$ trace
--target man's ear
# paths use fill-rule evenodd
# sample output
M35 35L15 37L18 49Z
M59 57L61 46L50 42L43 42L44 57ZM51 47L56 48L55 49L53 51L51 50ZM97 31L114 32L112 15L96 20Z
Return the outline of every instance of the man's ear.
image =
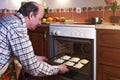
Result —
M34 17L33 11L32 13L31 11L28 17L30 20L33 16Z

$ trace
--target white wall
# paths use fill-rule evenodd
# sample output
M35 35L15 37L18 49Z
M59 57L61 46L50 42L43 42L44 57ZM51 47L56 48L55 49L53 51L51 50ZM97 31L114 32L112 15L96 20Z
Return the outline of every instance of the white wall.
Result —
M20 5L21 7L21 2L24 1L28 1L26 0L0 0L0 9L5 9L3 8L12 9L19 9ZM40 3L41 3L41 0L28 0L30 1L34 1Z
M106 4L105 0L46 0L47 6L50 8L64 8L77 7L90 7L101 6L105 6Z
M47 6L50 8L62 8L77 7L87 7L98 6L102 6L106 5L105 1L103 0L46 0ZM0 0L0 9L8 8L9 9L19 9L20 5L21 7L21 2L26 0ZM35 1L41 3L42 0L27 0L30 1Z

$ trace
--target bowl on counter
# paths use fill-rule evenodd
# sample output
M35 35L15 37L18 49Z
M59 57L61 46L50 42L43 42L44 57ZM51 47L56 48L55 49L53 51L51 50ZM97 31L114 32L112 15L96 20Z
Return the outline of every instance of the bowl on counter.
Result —
M93 24L101 24L103 20L103 18L101 17L93 17L90 19L90 23Z

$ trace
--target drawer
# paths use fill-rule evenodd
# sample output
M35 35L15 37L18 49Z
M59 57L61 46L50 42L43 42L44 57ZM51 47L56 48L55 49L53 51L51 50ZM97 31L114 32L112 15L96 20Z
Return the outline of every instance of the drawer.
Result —
M98 60L98 62L102 64L109 65L117 67L120 67L120 49L115 48L117 49L113 48L109 48L105 47L101 46L103 47L99 46L97 47L98 53L97 54L98 58L97 56Z
M97 30L97 45L99 46L100 45L101 46L112 47L116 48L120 48L120 30Z
M97 80L120 80L120 68L113 67L111 66L99 65L100 68L99 69L100 72L98 74Z
M104 75L103 80L120 80L120 68L117 68L108 66L104 66L102 67L104 72L103 73L103 77Z

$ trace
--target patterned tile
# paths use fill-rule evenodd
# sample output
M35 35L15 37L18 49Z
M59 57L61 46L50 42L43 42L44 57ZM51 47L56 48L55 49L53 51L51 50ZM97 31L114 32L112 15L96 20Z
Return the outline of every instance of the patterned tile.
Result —
M105 11L104 12L104 21L105 23L109 23L110 21L110 16L113 16L113 13L111 11L107 10Z
M88 11L88 20L89 20L93 17L105 17L103 15L103 11Z
M101 6L97 6L99 7L83 7L81 8L81 12L77 12L77 8L76 7L74 8L64 8L50 9L47 11L49 12L48 16L53 17L63 17L63 16L67 19L71 19L75 21L76 22L89 22L90 18L93 17L103 17L104 19L103 23L104 22L105 23L109 23L110 21L110 17L114 15L113 14L111 10L110 6L103 6L105 7ZM6 9L0 9L0 17L3 16L13 14L17 12L17 10L11 10L4 8ZM120 16L120 6L117 7L117 11L116 15L119 16Z
M74 13L74 21L77 22L83 22L81 23L86 22L87 22L88 17L87 16L88 13L86 12L83 12L79 13Z

